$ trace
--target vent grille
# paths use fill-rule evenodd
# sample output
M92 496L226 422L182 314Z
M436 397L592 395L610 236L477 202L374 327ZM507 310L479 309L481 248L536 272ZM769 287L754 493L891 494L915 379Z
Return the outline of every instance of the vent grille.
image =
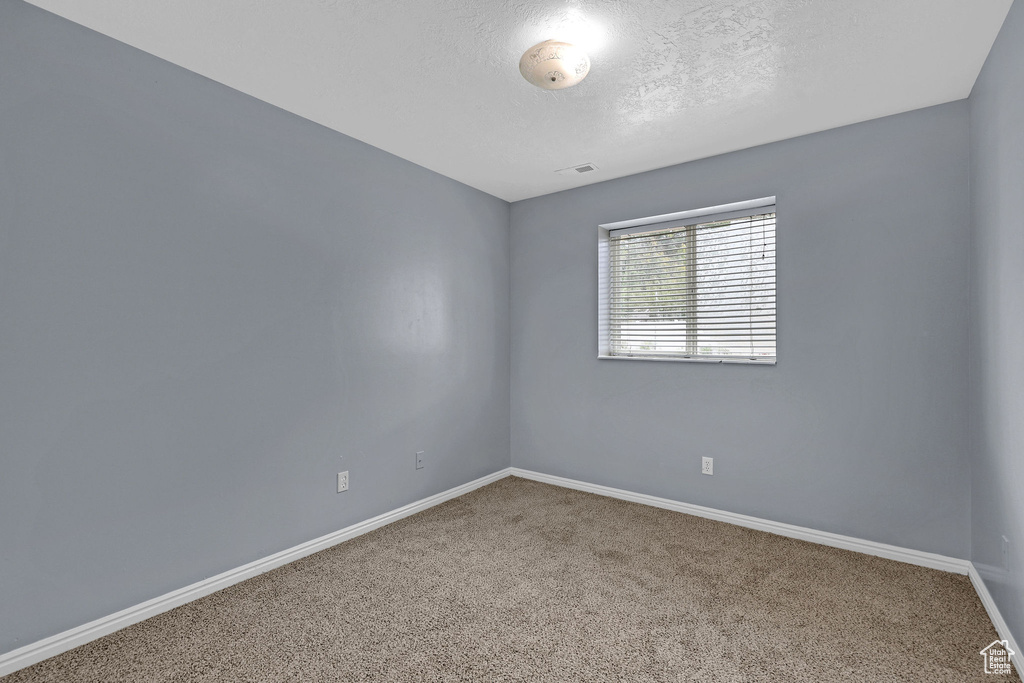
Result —
M592 172L598 170L599 167L595 164L591 163L586 163L554 171L560 175L577 175Z

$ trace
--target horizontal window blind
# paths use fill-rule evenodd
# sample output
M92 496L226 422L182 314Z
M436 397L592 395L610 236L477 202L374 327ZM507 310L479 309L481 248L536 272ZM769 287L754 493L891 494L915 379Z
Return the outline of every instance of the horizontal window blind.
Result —
M694 217L688 225L637 227L608 231L607 329L609 354L618 356L738 360L774 362L776 354L775 206L762 206L748 211L702 219Z

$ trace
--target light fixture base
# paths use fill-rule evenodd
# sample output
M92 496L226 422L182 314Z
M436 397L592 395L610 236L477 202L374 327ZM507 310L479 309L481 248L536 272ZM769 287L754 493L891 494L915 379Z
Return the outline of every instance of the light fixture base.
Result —
M583 50L569 43L553 40L546 40L528 49L521 58L519 64L520 72L527 81L545 90L557 90L567 88L577 84L586 77L590 69L590 60Z

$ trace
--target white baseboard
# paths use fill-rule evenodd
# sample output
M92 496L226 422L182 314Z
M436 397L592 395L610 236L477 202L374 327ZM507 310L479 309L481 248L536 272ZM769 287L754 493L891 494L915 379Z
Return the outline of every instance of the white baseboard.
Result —
M512 467L511 475L541 482L684 513L824 545L853 551L963 575L968 574L971 561L856 538L773 521L628 491Z
M1024 677L1021 668L1024 657L974 564L970 561L856 538L675 501L671 500L512 467L510 475L554 485L671 510L807 541L949 572L968 575L1000 638L1007 641L1009 648L1015 653L1011 659L1020 676Z
M1022 663L1024 657L1009 628L998 609L985 583L973 562L969 568L968 575L1001 640L1006 640L1009 648L1014 654L1010 657L1020 677L1024 678L1024 670L1022 670Z
M1001 639L1007 640L1015 654L1014 663L1020 672L1021 652L979 574L971 561L841 535L594 484L517 468L510 467L310 541L212 577L4 654L0 655L0 676L6 675L176 607L396 521L509 476L514 476L702 517L820 544L969 576Z
M510 467L412 503L348 527L236 568L66 631L0 655L0 676L6 675L146 619L273 569L284 565L457 497L510 475Z

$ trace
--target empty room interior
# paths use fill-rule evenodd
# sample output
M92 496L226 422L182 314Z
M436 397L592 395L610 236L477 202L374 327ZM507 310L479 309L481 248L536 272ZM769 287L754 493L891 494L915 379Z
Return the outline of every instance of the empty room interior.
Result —
M0 0L0 676L6 681L1019 681L1024 630L1024 6L1020 0L749 0L279 1Z

